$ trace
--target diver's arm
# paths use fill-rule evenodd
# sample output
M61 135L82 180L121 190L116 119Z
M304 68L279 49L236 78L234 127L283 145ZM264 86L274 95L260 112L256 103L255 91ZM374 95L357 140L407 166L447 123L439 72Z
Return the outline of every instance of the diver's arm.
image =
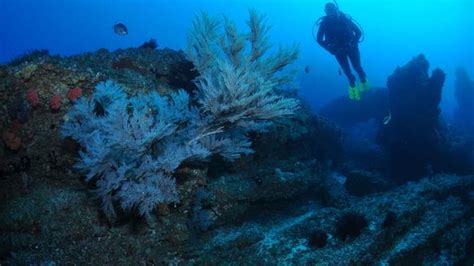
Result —
M359 41L362 35L362 33L358 26L352 21L352 19L347 18L348 20L348 24L350 28L354 35L354 39L357 43Z
M318 30L317 35L317 40L318 44L324 48L325 49L329 51L328 48L327 42L324 40L325 30L326 32L326 27L324 23L321 23L321 24Z

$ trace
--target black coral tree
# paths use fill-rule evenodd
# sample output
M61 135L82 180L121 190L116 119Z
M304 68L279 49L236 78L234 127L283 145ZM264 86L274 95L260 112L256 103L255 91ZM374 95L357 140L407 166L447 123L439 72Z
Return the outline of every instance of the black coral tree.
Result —
M62 137L70 137L81 143L82 151L76 167L85 173L86 181L94 183L104 210L111 218L115 218L117 206L126 211L136 211L148 219L157 204L179 202L179 197L173 173L184 161L203 160L214 154L218 154L231 161L243 155L252 153L251 144L246 132L266 130L274 118L293 114L298 107L297 100L278 95L277 90L291 84L295 73L284 71L285 67L295 61L298 53L296 47L290 48L280 47L275 53L268 55L271 49L268 40L269 27L265 23L265 18L251 9L248 24L250 31L247 35L238 33L235 25L225 17L222 24L204 13L196 16L189 37L188 57L193 62L200 74L197 80L197 105L193 104L188 94L182 90L163 97L156 92L129 97L118 84L109 81L99 84L91 98L81 98L69 112L62 128Z

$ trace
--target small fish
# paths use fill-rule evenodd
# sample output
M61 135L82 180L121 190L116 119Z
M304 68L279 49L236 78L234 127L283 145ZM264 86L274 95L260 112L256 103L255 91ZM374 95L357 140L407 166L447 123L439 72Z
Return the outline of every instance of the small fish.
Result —
M121 36L126 36L128 34L128 30L125 24L121 23L118 23L113 26L114 33Z
M310 70L310 67L308 66L306 66L304 70L306 74L308 74Z

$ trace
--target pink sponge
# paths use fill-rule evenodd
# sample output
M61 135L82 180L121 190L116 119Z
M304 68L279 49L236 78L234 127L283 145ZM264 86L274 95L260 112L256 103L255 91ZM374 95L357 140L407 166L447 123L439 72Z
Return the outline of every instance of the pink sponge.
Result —
M68 91L67 96L70 101L70 102L74 103L77 99L78 98L82 95L82 89L78 87L74 88L72 88Z
M35 89L30 89L27 91L26 98L28 102L33 108L38 106L40 102L39 95L38 96L38 91Z
M53 112L58 112L60 110L61 106L61 97L59 95L55 95L51 98L50 103L50 107Z

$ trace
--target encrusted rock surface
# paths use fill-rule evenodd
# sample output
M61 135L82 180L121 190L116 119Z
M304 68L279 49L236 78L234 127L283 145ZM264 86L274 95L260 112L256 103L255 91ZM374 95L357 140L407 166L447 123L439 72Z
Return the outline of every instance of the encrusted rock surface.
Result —
M14 146L3 138L0 145L0 263L13 264L200 264L213 265L274 264L370 264L385 263L402 265L423 263L432 264L445 260L456 263L470 263L474 231L473 206L474 177L470 176L436 176L395 188L383 182L386 177L367 172L349 172L348 178L332 170L343 164L341 132L334 123L310 113L307 108L302 108L296 116L278 121L268 133L251 136L256 153L229 164L217 158L199 165L184 165L177 171L176 176L181 202L176 204L158 206L152 221L146 221L130 213L120 213L117 221L111 222L102 212L89 187L81 181L81 174L72 168L81 148L71 140L59 139L59 129L74 101L67 101L70 90L80 87L80 97L88 97L97 82L109 79L118 81L129 94L155 89L163 95L181 87L191 93L195 89L192 81L196 75L183 53L170 50L129 49L112 52L102 49L97 52L63 58L49 55L44 51L36 51L0 67L0 132L11 132L22 146ZM336 222L346 213L357 213L366 219L368 226L362 229L361 234L343 241L336 237ZM327 233L327 242L318 249L308 244L308 239L315 230ZM53 113L49 107L49 100L56 95L62 97L61 108ZM27 99L27 91L36 90L39 103L33 109ZM373 188L364 190L357 186L357 178L362 177Z

